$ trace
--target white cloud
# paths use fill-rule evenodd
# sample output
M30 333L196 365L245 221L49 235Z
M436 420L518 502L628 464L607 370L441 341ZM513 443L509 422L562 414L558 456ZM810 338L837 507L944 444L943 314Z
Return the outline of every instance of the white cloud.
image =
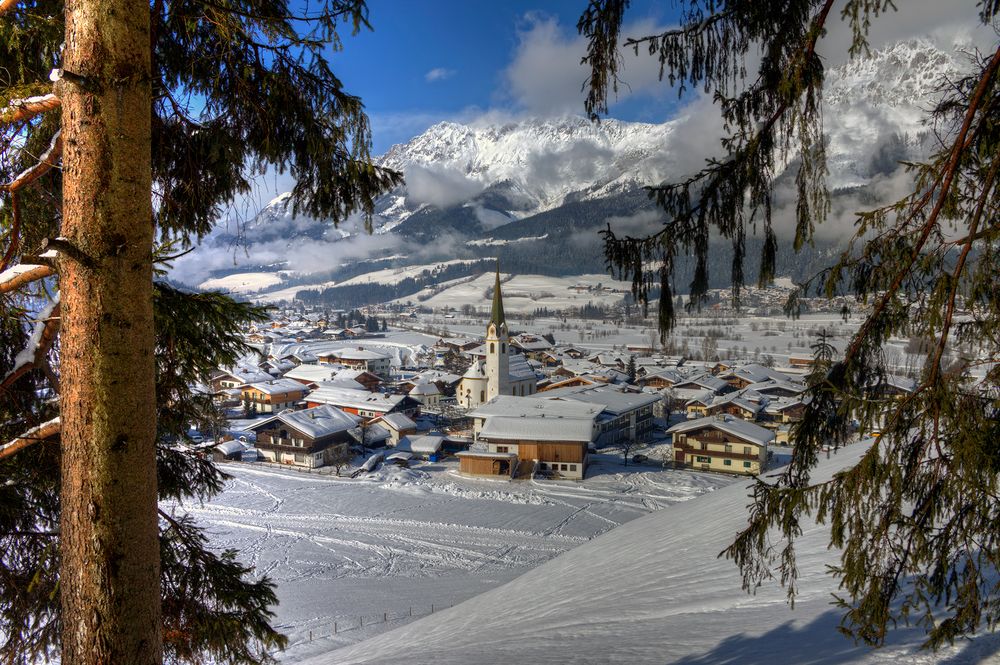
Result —
M581 61L586 52L586 40L575 32L566 30L553 18L532 13L525 16L526 27L518 32L518 43L511 62L504 72L505 93L519 107L531 113L545 115L581 112L586 94L583 89L589 73ZM669 92L669 86L659 80L659 67L655 58L648 57L641 51L637 58L630 49L622 49L621 81L617 102L638 95L659 97ZM664 30L648 20L624 25L622 35L642 35Z
M431 83L447 79L451 77L456 73L455 70L440 67L429 70L424 77L427 82Z
M428 204L443 208L465 201L479 193L485 188L485 184L458 171L428 164L429 165L412 165L406 168L404 173L409 201L419 204Z

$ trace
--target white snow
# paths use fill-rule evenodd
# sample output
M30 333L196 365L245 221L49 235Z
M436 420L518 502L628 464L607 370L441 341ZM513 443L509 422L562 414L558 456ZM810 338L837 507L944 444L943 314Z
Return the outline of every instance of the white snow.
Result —
M355 479L313 475L261 465L227 464L223 468L234 477L222 494L206 503L174 507L192 514L211 534L213 547L240 549L242 558L278 583L277 627L291 637L291 647L279 657L284 661L294 661L349 644L398 625L411 609L416 616L460 602L506 582L605 531L657 509L730 484L734 479L722 476L654 469L625 474L618 461L597 461L585 482L502 482L466 479L456 474L458 462L422 463L408 470L389 465ZM350 467L359 467L365 458L358 457ZM335 620L340 632L332 636ZM363 615L367 626L358 627Z
M282 277L277 273L253 272L249 273L238 273L219 278L208 279L197 287L202 290L221 290L237 294L253 293L282 283Z
M554 662L608 664L806 663L832 665L839 663L977 663L995 659L1000 647L1000 635L986 635L931 654L916 650L923 633L902 627L892 632L889 643L878 651L855 645L836 631L840 614L830 603L835 583L825 572L825 564L834 562L837 556L826 548L828 529L821 526L807 527L797 547L801 588L793 612L786 603L784 593L776 583L764 586L751 596L741 591L740 575L732 562L717 557L746 519L747 483L743 481L633 521L565 553L510 582L459 605L358 644L307 661L314 664L347 663L470 665ZM818 479L860 455L861 443L822 464Z

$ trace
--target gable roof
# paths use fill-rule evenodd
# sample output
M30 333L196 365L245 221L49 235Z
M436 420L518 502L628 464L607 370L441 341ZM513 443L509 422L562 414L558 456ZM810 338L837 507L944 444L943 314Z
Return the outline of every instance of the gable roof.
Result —
M685 433L698 430L706 427L720 430L730 434L750 443L763 446L767 444L774 439L774 434L769 430L760 426L732 416L710 416L679 423L669 428L667 432L672 434L677 433Z
M355 415L346 413L330 405L322 405L309 409L284 412L262 421L255 423L247 429L254 431L259 431L268 425L273 425L277 421L314 439L318 439L355 428L362 419Z

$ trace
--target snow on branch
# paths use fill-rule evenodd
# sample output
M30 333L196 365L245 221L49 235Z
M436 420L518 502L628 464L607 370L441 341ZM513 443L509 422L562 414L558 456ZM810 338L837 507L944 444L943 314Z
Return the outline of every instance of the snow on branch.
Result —
M0 191L15 191L33 182L49 171L58 161L62 153L62 139L60 130L54 135L46 152L42 154L38 162L18 175L10 183L0 186Z
M0 272L0 294L12 292L24 285L56 274L56 269L50 265L20 264Z
M54 342L60 325L59 298L58 293L55 299L40 312L26 346L15 357L13 368L0 382L0 395L4 392L16 381L33 368L41 367L45 361L45 357Z
M0 110L0 125L11 124L31 118L59 107L61 103L60 99L54 94L49 94L11 100L7 106ZM0 9L4 4L7 0L0 0Z
M0 460L8 457L33 444L51 437L59 433L61 428L61 421L60 417L56 417L29 430L18 437L0 446Z

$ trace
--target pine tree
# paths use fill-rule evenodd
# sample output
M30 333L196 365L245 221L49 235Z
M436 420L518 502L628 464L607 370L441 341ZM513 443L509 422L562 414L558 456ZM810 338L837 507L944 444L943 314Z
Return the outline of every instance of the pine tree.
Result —
M157 501L204 499L222 490L226 477L209 461L171 445L194 422L216 422L219 416L211 395L198 388L214 367L233 364L247 350L238 334L241 325L264 318L263 310L214 294L192 294L169 287L161 278L172 253L195 244L236 197L250 192L254 177L270 167L293 175L292 210L338 221L357 209L371 215L373 197L401 181L398 174L370 164L368 124L359 99L346 93L330 69L323 49L340 46L337 29L369 27L362 0L328 0L302 14L283 0L190 1L80 0L22 0L0 3L0 60L5 64L0 92L0 423L0 657L5 662L33 661L60 650L63 663L180 661L261 662L286 641L269 623L276 597L269 579L253 580L231 550L217 555L192 520L158 508Z
M880 645L897 621L916 623L927 631L926 646L934 647L1000 622L1000 542L998 538L1000 466L1000 374L995 368L1000 355L1000 311L994 253L1000 250L998 175L1000 167L1000 43L970 58L968 75L942 83L943 97L928 114L938 145L926 160L908 165L913 192L882 207L859 213L855 236L835 264L803 283L788 301L787 311L797 313L800 295L852 293L867 315L838 357L822 339L802 421L793 431L794 456L777 481L759 479L754 486L748 526L725 552L741 569L749 591L777 572L792 600L796 592L795 542L808 518L831 524L831 545L841 551L840 564L832 570L841 587L842 631L869 644ZM632 282L635 295L645 304L658 285L660 330L666 333L674 324L672 273L677 256L693 255L696 264L688 307L707 302L709 238L731 240L734 252L731 277L737 299L743 278L745 237L754 228L763 235L760 284L772 279L777 240L770 222L775 178L789 167L797 188L795 248L807 243L829 209L822 123L824 66L816 47L838 14L854 34L849 55L862 58L868 51L867 32L871 21L889 20L897 5L889 0L789 0L780 3L691 0L682 4L680 28L619 43L628 0L592 0L577 25L590 44L585 62L591 69L586 109L595 119L607 111L607 99L617 88L622 45L658 59L664 78L682 90L696 86L715 96L729 134L722 142L726 155L680 181L648 189L669 219L661 231L644 238L622 238L605 231L608 264ZM924 354L916 389L900 398L886 398L890 372L882 346L891 337L913 334L934 341ZM855 421L864 429L881 422L881 435L856 463L822 483L810 478L822 448L848 443ZM946 367L946 351L952 342L975 344L979 353ZM1000 13L1000 1L981 0L976 19L988 26ZM755 78L746 78L750 53L761 54ZM985 368L985 377L971 381L975 368Z

